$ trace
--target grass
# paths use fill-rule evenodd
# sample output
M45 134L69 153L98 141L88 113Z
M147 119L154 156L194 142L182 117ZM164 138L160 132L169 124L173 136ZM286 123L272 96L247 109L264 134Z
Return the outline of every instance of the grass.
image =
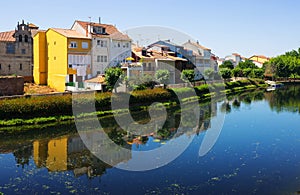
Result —
M116 102L123 103L124 99L127 94L123 93L114 94L110 93L98 93L94 96L96 97L85 94L80 94L77 98L72 100L72 95L56 96L46 96L26 98L21 98L5 100L0 100L0 127L7 127L31 125L41 125L51 123L57 123L65 121L73 121L74 119L72 108L74 101L78 107L83 109L88 105L95 105L97 111L89 113L83 113L77 117L84 117L86 118L94 116L100 117L115 114L121 114L129 111L126 109L121 109L112 111L110 107L112 97ZM182 102L189 102L193 101L204 102L209 100L218 93L229 94L254 89L260 87L266 87L263 80L253 79L247 79L234 82L220 83L209 85L205 84L194 88L194 90L191 88L158 89L149 90L133 91L130 95L130 111L145 109L154 102L162 102L165 106L169 106L178 104L178 97L183 97Z

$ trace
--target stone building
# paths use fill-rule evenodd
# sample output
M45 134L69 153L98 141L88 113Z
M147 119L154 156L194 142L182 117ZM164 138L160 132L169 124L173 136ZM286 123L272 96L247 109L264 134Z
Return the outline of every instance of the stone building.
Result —
M33 40L32 38L39 28L32 24L25 24L23 20L22 23L18 23L17 27L15 30L4 32L0 32L0 75L14 75L23 76L25 81L33 81Z

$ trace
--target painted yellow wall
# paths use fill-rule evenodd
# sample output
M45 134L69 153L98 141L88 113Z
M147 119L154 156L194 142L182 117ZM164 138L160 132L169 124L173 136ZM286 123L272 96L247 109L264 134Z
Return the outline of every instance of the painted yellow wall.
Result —
M37 84L39 84L43 85L47 84L47 57L46 38L46 33L44 32L38 32L36 36L34 38L34 52L33 50L34 56L34 68L33 72L34 76L34 82Z
M49 141L48 144L48 150L47 167L49 170L50 171L62 171L67 170L67 138L62 138L60 139L54 139Z
M59 91L63 92L65 91L65 87L67 72L68 65L67 58L67 38L51 29L49 29L46 34L47 38L48 52L48 85L53 88L54 88Z
M48 148L47 147L48 141L44 140L40 141L36 140L33 144L33 158L35 163L38 168L43 167L46 163L47 158L47 154Z

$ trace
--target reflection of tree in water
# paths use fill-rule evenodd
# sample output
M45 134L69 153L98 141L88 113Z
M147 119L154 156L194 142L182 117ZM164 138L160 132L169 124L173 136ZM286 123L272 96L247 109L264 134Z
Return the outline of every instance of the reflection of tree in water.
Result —
M31 144L30 146L26 146L22 147L14 152L13 153L14 156L18 167L21 165L23 169L25 165L29 165L29 159L30 159L32 155L33 147Z
M268 100L270 108L275 111L278 112L287 111L292 112L296 112L300 113L300 86L299 84L295 84L291 85L287 84L282 88L276 89L277 90L271 92L265 93L265 99Z

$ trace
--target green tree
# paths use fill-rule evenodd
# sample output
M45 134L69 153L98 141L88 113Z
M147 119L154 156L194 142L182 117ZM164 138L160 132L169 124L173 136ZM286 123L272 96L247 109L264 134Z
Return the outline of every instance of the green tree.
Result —
M243 77L243 72L241 68L237 67L233 69L232 70L232 75L235 77Z
M161 70L157 70L155 73L155 79L162 84L164 84L164 88L165 86L165 85L169 83L170 75L169 71L165 69L159 69Z
M250 76L254 78L263 78L264 74L264 70L261 68L255 68L257 69L252 69L251 75Z
M244 68L246 69L242 69L243 73L244 78L245 77L249 77L252 71L252 68Z
M107 85L107 87L111 92L114 88L116 93L117 92L117 88L122 82L124 78L124 74L121 68L117 68L111 67L112 68L107 68L105 71L105 81Z
M190 82L190 83L194 82L195 78L195 74L194 70L183 70L181 74L181 80L185 81L186 82Z
M222 78L226 79L231 78L231 70L228 68L222 68L219 70L222 77Z
M233 69L234 67L233 63L229 60L227 60L223 62L222 65L219 66L219 68L224 68Z
M214 74L214 70L211 68L207 68L209 69L205 69L204 72L204 76L208 79L212 79Z
M244 61L239 62L239 63L237 67L243 69L244 69L248 68L253 69L258 67L250 60L246 60L243 62Z

